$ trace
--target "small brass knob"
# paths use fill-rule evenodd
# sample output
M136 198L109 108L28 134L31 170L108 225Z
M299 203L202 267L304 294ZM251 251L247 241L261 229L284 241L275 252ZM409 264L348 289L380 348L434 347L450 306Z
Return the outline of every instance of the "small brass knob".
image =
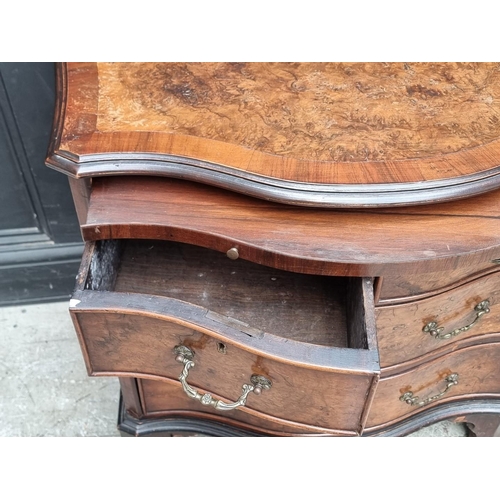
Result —
M231 259L231 260L235 260L239 258L239 253L237 248L233 247L226 252L227 257Z

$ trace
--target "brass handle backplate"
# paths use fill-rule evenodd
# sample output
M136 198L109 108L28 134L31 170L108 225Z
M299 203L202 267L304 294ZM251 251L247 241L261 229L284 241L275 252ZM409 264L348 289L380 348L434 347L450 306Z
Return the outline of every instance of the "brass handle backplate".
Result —
M458 373L452 373L444 379L447 384L444 390L438 394L429 397L419 402L419 396L414 396L412 391L409 391L403 394L399 399L401 401L413 406L421 407L431 403L444 396L453 386L458 384Z
M218 410L231 410L245 405L249 393L252 392L257 395L261 394L262 389L270 389L272 385L271 381L265 377L255 374L250 377L251 384L243 384L242 389L242 394L236 402L230 403L225 403L215 398L209 393L202 394L198 392L187 383L187 379L190 369L195 366L194 360L194 352L189 348L183 345L179 345L174 348L174 352L177 361L185 365L179 378L185 393L191 398L198 400L204 405L211 406Z
M442 340L448 339L456 336L471 329L477 322L482 316L490 312L490 304L489 300L484 300L479 303L474 307L474 311L476 311L476 316L474 320L469 324L460 328L458 328L448 333L442 333L445 327L440 327L436 321L432 321L426 324L423 328L423 333L429 333L433 337L437 339Z

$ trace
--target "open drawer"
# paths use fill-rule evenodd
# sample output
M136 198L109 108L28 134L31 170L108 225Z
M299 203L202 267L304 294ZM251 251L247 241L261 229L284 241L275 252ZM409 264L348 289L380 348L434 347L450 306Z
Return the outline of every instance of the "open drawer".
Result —
M110 375L162 381L176 387L181 396L196 402L200 416L224 415L237 425L249 416L260 421L263 429L281 424L291 426L305 433L360 434L379 376L379 361L376 343L372 280L367 278L350 278L307 275L277 270L239 259L233 261L217 251L180 243L154 240L104 240L87 244L70 308L90 375Z

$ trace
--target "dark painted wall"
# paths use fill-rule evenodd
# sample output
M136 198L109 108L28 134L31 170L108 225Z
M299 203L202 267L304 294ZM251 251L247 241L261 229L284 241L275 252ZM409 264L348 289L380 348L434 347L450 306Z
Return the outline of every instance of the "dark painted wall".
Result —
M55 98L55 71L53 63L0 63L0 305L6 305L68 299L71 292L83 248L77 220L66 176L51 170L44 165L51 132Z

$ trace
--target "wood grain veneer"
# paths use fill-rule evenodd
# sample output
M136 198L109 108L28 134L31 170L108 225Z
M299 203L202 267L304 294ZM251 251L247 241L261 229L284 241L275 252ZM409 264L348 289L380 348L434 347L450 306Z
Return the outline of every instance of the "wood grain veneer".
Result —
M76 177L142 173L191 179L259 197L296 205L345 206L411 205L466 197L493 189L500 185L500 120L500 66L496 63L394 63L390 64L302 63L113 63L70 63L59 67L59 92L63 105L57 115L53 141L47 164Z
M192 136L240 145L255 151L304 160L356 162L370 160L398 160L436 156L472 148L496 140L500 135L500 64L495 63L245 63L97 63L99 86L97 128L100 132L132 131L153 131Z
M357 433L361 431L378 377L379 369L373 310L373 283L369 280L317 277L281 272L246 262L224 261L216 252L171 242L107 240L87 245L71 307L71 312L90 374L172 381L181 389L177 381L182 369L173 352L175 346L181 344L193 350L197 358L190 380L194 386L229 401L236 401L243 385L254 374L265 376L272 381L272 389L252 398L242 410L266 421L304 429L310 432ZM138 402L129 380L124 386L128 406L137 414L145 406ZM346 310L361 313L347 321ZM273 278L278 289L273 291L267 282Z
M381 353L381 367L387 367L411 360L438 349L472 337L479 337L491 333L500 333L500 311L498 307L500 292L500 273L496 272L444 293L406 304L382 307L378 307L376 311L377 323L377 335ZM489 312L481 316L469 330L448 339L437 339L423 331L424 326L433 320L444 329L441 333L446 334L471 324L477 317L475 306L485 300L489 301Z
M95 311L89 314L82 310L73 312L83 337L90 360L91 373L95 375L135 376L144 378L177 380L182 371L182 365L175 361L174 347L180 343L194 349L196 365L189 374L190 383L204 392L208 391L216 397L228 401L236 401L241 393L242 384L249 383L251 374L264 375L272 381L274 387L258 396L250 395L247 404L241 411L293 422L311 430L359 431L367 396L376 374L337 371L333 367L318 371L299 366L284 359L274 358L265 354L257 355L226 340L227 352L222 355L218 350L218 339L179 325L142 315ZM335 361L335 350L330 350L330 358ZM182 393L181 385L177 382L178 391ZM263 338L261 342L264 348L266 342Z
M465 400L469 398L482 398L499 399L500 383L498 375L498 361L500 354L500 343L496 342L490 344L476 345L457 350L428 363L422 364L406 372L393 376L381 378L377 387L377 391L371 407L367 422L368 433L374 427L391 425L400 420L414 414L428 411L438 405L451 401ZM421 407L408 405L399 399L406 391L411 391L422 400L440 393L446 386L445 378L452 373L459 373L459 383L451 388L443 397L428 405Z
M455 269L449 269L445 271L427 272L419 274L407 274L399 276L385 276L380 286L379 305L393 305L407 302L411 302L444 292L491 273L500 270L499 263L490 260L478 265L473 269L460 267Z
M82 228L85 240L135 238L174 240L211 248L225 253L230 247L237 246L242 259L271 267L290 271L323 275L368 276L402 275L437 272L443 273L461 269L460 273L474 273L479 266L491 265L491 260L500 257L500 191L462 201L429 206L353 211L289 207L251 198L203 185L168 179L136 177L94 179L87 222Z
M203 419L228 425L232 428L240 428L260 433L265 432L275 436L310 436L314 435L325 436L331 435L340 436L352 436L357 435L357 431L350 431L342 430L335 432L331 430L316 428L306 428L291 421L280 419L269 420L253 413L243 412L229 412L225 414L206 406L201 406L198 402L186 397L179 387L177 383L161 380L141 379L138 381L141 397L145 410L144 421L177 417L184 420L191 418L198 420Z

